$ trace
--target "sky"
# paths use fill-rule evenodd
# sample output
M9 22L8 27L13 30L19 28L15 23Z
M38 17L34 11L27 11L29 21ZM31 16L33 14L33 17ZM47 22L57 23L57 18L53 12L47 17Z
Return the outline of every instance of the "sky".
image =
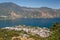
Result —
M20 6L28 7L37 8L43 7L47 7L55 9L60 9L60 0L0 0L0 3L7 2L12 2L18 4Z

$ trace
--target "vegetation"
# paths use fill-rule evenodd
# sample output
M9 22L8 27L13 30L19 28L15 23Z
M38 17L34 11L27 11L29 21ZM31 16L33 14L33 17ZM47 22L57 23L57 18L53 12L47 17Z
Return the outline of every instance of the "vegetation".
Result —
M51 27L51 40L60 40L60 24L56 22L57 23L53 23L55 24Z
M27 33L26 32L22 30L20 31L12 30L4 29L0 29L0 40L11 40L12 37L16 36L20 36L22 34L27 34L31 37L29 38L32 38L36 40L60 40L60 24L58 23L54 23L54 25L50 28L51 30L50 36L47 38L43 38L38 35L34 35Z

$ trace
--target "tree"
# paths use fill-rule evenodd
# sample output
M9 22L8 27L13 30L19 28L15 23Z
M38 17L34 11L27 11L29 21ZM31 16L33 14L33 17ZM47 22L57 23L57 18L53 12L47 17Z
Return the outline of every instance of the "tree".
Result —
M52 27L49 29L54 30L59 30L60 29L60 25L57 21L56 23L54 23Z

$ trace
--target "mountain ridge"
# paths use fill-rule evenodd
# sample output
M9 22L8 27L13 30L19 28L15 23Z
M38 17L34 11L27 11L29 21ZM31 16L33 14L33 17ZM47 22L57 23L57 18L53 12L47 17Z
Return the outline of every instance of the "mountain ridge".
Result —
M10 19L23 18L53 18L58 17L56 18L60 17L60 9L54 9L46 7L36 8L23 7L11 2L6 2L4 3L0 3L0 18L1 16L1 15L6 16L8 16L6 17ZM14 15L11 15L12 14Z

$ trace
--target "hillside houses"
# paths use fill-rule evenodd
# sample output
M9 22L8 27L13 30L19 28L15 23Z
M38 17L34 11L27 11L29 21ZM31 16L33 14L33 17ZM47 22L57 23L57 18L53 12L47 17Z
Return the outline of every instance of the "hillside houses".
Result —
M27 26L23 26L19 25L20 26L12 27L6 27L2 29L4 29L15 30L19 31L22 30L28 33L40 35L38 36L42 37L49 37L50 35L50 30L49 29L44 27L45 28L36 27L38 28L33 27L31 28Z

